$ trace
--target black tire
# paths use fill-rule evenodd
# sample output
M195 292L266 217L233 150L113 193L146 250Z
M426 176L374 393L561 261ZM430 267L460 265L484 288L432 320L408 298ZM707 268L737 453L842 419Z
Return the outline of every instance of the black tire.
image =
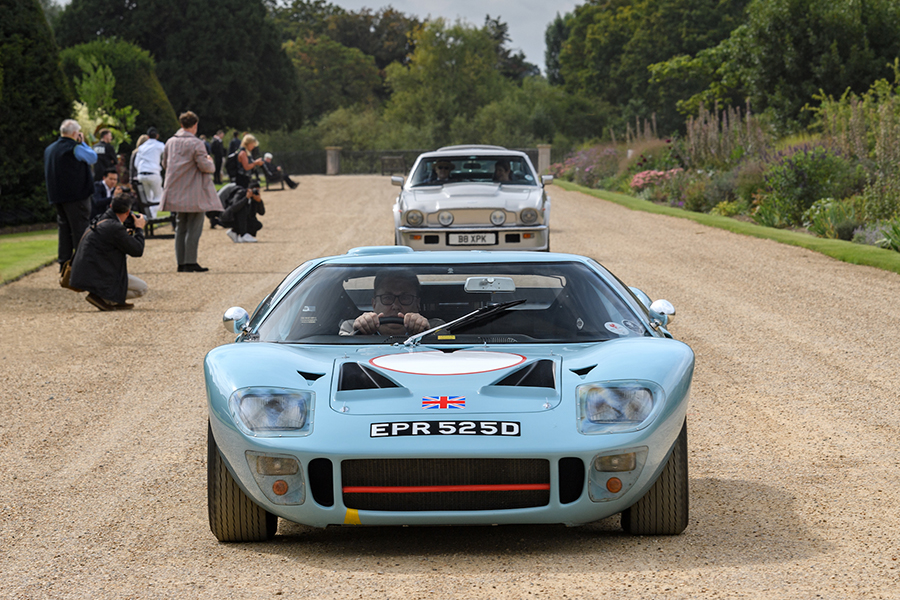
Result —
M275 535L277 528L277 516L256 505L243 492L234 480L221 456L209 425L208 427L208 517L211 531L220 542L260 542L269 540Z
M621 513L621 525L625 532L634 535L676 535L682 533L689 523L689 493L687 450L687 425L685 421L671 454L661 474L649 491L635 504Z

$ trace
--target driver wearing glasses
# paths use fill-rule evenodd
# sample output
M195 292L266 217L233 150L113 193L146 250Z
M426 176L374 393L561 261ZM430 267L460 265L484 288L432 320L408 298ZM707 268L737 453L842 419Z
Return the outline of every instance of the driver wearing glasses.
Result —
M372 305L374 311L364 313L352 321L344 321L340 328L340 335L354 335L358 334L391 336L413 335L443 323L436 319L433 324L419 313L421 287L416 274L408 270L381 271L375 278Z

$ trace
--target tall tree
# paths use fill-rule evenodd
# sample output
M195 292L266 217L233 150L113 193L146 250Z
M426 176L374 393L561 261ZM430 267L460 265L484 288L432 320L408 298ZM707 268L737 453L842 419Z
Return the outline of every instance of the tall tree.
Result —
M485 19L484 29L496 43L497 61L497 68L505 78L521 83L527 77L540 75L540 69L535 65L526 61L524 53L520 51L514 52L505 46L511 39L508 32L508 24L501 21L500 17L492 18L488 14Z
M570 33L559 54L560 71L568 91L596 96L622 109L624 119L631 120L635 117L649 118L652 113L657 113L662 131L672 130L683 124L683 118L671 108L674 103L665 90L650 84L649 66L677 55L697 52L716 45L742 23L747 0L593 0L576 8L570 24Z
M135 2L110 2L106 0L73 0L61 15L56 35L62 45L67 46L93 41L100 37L117 37L149 51L156 60L158 76L176 112L190 109L200 115L200 131L210 132L224 125L265 130L299 125L296 73L281 46L274 26L266 17L266 9L261 0L143 0Z
M486 28L477 28L461 22L448 26L443 19L436 19L425 24L415 35L416 50L407 68L395 62L388 67L388 82L394 92L387 106L385 116L389 121L402 125L407 125L429 132L423 136L441 144L451 140L454 121L466 122L472 119L479 108L501 98L512 84L497 69L497 42Z
M654 75L664 86L677 81L694 80L703 84L690 98L681 102L682 111L695 112L700 103L749 101L755 112L767 112L784 134L808 125L814 115L803 108L822 90L826 95L839 96L848 90L862 95L875 80L893 78L892 63L900 54L900 5L894 0L753 0L747 9L748 21L718 45L690 56L680 55L653 67Z
M55 138L62 120L71 116L73 96L60 66L59 53L51 31L38 0L17 0L6 4L0 24L0 133L5 151L0 154L0 225L39 221L50 216L46 195L43 189L43 149Z
M547 27L545 34L545 71L548 82L552 85L562 85L564 81L560 71L560 62L559 57L563 44L568 38L570 31L570 27L569 22L572 18L572 13L567 13L563 18L558 12L555 18Z
M324 36L316 37L310 36L285 43L286 52L295 65L301 85L303 104L302 108L304 120L317 121L326 113L342 107L357 105L374 105L376 101L376 92L381 86L381 80L373 58L354 48L349 48Z
M64 70L70 81L82 76L81 59L92 60L110 69L116 80L114 94L119 106L131 106L139 112L132 136L136 133L144 133L151 125L158 129L162 137L167 137L174 133L179 127L175 112L157 77L155 62L148 52L131 43L115 39L99 39L92 42L64 49L61 53Z

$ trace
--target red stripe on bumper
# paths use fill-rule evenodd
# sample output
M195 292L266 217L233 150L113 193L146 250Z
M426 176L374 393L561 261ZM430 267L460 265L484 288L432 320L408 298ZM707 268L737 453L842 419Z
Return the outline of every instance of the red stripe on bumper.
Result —
M536 490L550 490L550 483L545 484L509 484L487 485L456 485L434 486L343 486L343 493L421 493L454 492L511 491Z

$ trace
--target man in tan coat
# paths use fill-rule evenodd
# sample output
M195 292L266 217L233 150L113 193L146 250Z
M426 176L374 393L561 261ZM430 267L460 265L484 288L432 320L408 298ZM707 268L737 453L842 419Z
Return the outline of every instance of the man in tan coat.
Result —
M176 213L175 250L179 272L206 272L209 268L201 267L197 261L199 240L202 233L206 211L224 211L217 194L211 177L215 170L214 162L207 152L205 144L196 136L199 120L196 114L189 111L178 116L182 128L167 141L162 156L162 165L165 170L165 183L159 209Z

